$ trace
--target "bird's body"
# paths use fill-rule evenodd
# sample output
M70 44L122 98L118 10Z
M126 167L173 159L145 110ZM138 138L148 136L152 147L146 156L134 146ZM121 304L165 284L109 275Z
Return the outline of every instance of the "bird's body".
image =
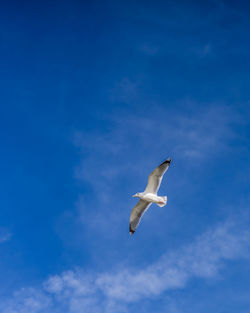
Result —
M147 186L144 192L137 193L132 197L136 197L140 198L139 202L136 205L132 210L130 217L130 225L129 230L131 235L134 233L139 223L142 216L150 206L152 203L156 203L157 205L161 207L165 206L167 202L167 196L162 197L158 196L157 193L161 183L163 175L167 170L170 164L171 160L170 158L158 166L149 176Z
M165 206L167 202L167 198L166 196L162 197L152 193L141 193L137 196L141 199L147 202L154 203L155 203L159 206L161 207Z

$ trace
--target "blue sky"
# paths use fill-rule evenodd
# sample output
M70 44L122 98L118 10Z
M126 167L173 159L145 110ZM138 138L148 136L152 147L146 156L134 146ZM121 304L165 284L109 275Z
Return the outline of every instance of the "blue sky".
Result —
M15 2L2 4L0 12L1 78L0 132L2 147L0 156L1 172L0 253L0 313L123 313L135 311L145 313L154 312L183 313L248 313L250 309L249 291L250 243L249 221L250 135L249 62L250 44L249 40L250 8L248 1L92 1ZM168 205L162 208L153 205L147 213L134 236L129 236L128 227L130 211L137 201L131 195L144 190L148 175L152 169L170 156L173 161L164 179L159 194L168 196Z

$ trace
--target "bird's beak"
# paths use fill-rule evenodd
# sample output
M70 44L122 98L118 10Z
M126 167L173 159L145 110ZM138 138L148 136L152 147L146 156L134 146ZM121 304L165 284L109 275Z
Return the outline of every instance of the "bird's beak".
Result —
M137 195L135 194L131 197L137 197Z

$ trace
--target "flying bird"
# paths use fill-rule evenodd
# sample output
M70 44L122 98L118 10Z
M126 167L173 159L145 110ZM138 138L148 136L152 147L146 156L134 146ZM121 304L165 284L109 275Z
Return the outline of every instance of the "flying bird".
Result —
M141 199L139 201L132 210L130 217L129 231L132 236L138 226L143 215L152 203L156 203L158 206L162 207L166 205L167 201L167 197L165 196L162 197L157 195L163 176L167 170L171 162L171 158L169 158L161 164L149 175L148 179L148 183L144 192L137 193L132 197L137 197Z

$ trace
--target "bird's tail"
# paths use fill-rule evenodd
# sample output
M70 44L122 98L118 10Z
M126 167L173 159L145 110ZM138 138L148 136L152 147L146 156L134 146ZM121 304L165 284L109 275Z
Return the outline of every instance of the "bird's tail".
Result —
M166 205L167 203L167 196L161 197L161 200L158 202L157 203L158 206L162 207Z

